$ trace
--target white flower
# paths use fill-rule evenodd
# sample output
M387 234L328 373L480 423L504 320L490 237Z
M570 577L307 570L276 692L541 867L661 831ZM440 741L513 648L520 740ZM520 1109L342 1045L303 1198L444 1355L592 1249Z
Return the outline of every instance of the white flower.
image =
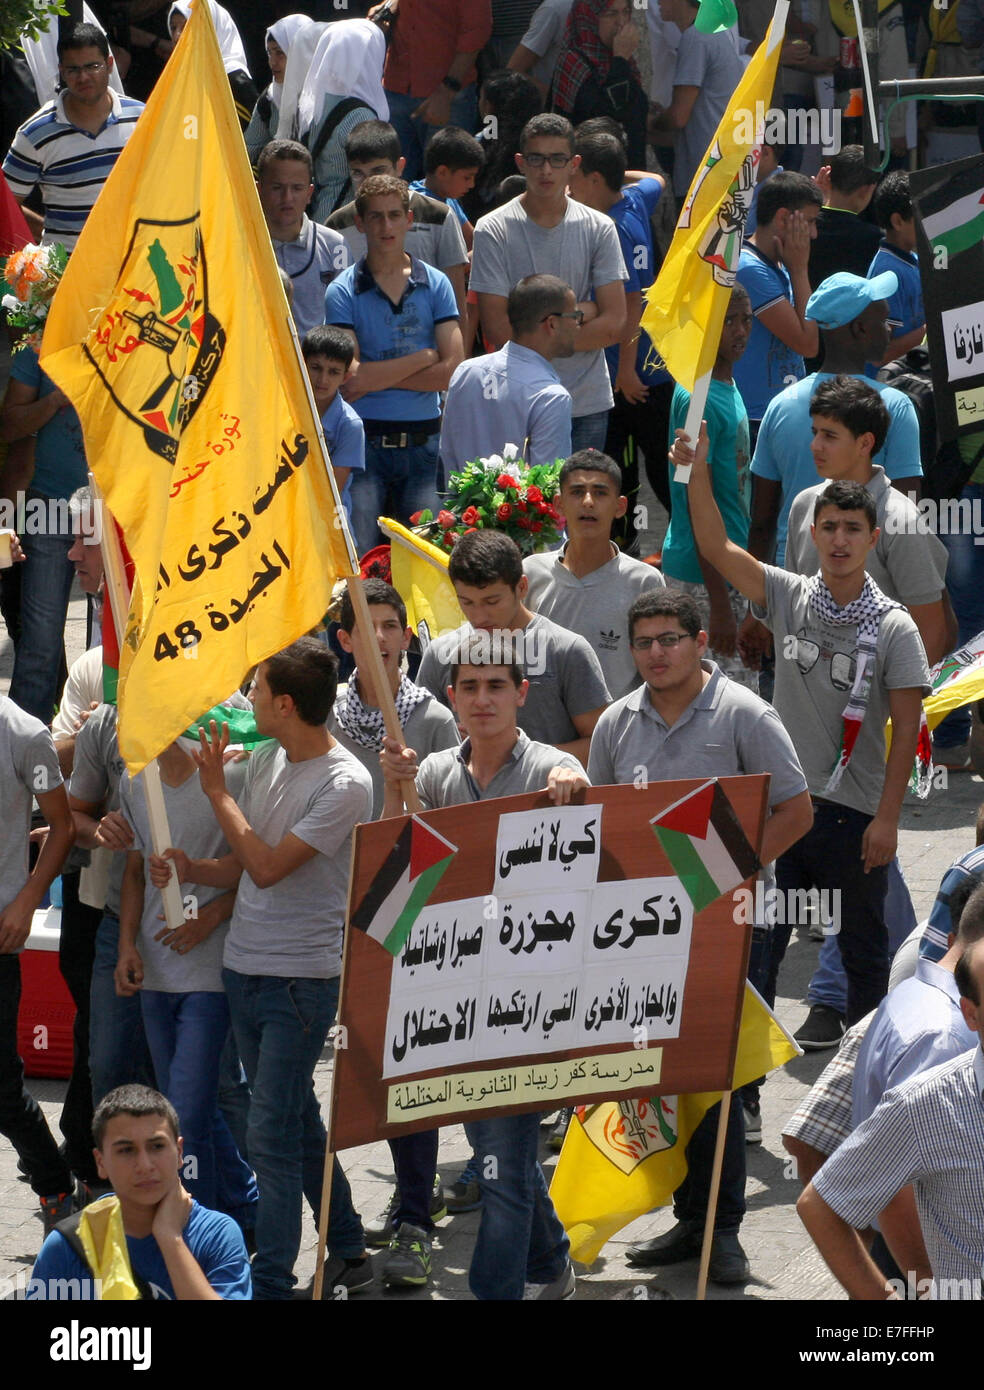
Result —
M502 472L513 478L518 484L521 480L521 470L519 462L514 459L503 465Z
M494 454L482 460L486 472L499 472L503 470L503 460L501 456Z
M6 294L0 301L0 307L10 311L15 311L22 308L21 301L11 294Z
M503 459L510 462L519 458L520 451L516 445L512 443L506 443L503 448Z

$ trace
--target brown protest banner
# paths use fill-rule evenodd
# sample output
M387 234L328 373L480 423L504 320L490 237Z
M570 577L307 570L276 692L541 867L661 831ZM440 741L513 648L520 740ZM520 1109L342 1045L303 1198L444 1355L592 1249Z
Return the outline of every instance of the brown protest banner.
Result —
M341 1149L465 1119L612 1099L730 1089L751 934L754 876L767 804L767 775L589 789L567 807L554 807L544 793L474 803L360 826L355 837L330 1123L329 1148Z

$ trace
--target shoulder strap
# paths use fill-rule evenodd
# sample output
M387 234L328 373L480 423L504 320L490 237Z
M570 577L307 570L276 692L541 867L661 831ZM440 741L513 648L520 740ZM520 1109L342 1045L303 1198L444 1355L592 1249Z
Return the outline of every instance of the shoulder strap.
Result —
M326 119L318 134L314 145L310 150L312 161L316 162L336 129L345 117L353 111L360 108L371 110L360 98L352 96L344 99L336 105Z
M95 1281L98 1275L89 1263L84 1246L78 1234L78 1229L83 1212L79 1211L56 1224L54 1228L66 1241L74 1253L86 1267ZM132 1277L142 1300L152 1300L153 1296L149 1284L131 1269Z

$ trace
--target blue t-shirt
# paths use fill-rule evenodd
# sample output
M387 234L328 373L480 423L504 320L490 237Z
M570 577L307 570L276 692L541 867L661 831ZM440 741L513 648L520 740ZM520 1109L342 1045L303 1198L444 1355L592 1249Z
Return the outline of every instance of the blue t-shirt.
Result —
M761 323L760 314L784 300L794 303L790 277L784 267L769 260L753 245L746 243L740 253L737 278L749 294L754 319L746 350L734 366L734 376L751 420L761 420L771 399L792 382L801 380L806 373L803 358L788 347Z
M750 452L748 418L740 393L734 384L711 379L705 409L709 441L709 461L713 493L726 528L728 538L743 548L747 548L750 522L749 501L750 488L749 465ZM671 517L662 552L662 568L665 575L688 583L704 583L690 522L686 486L673 480L675 469L670 467ZM677 428L684 428L691 394L678 384L671 401L670 440Z
M423 194L447 205L454 213L461 225L465 224L470 220L458 200L450 197L442 198L428 187L424 178L409 183L410 189Z
M779 394L769 405L761 422L751 466L752 475L780 482L782 487L782 502L777 529L776 565L783 566L789 508L799 492L822 481L816 469L811 449L812 427L809 405L817 385L833 374L820 372L812 374ZM891 418L885 444L871 460L883 468L890 479L921 476L919 424L913 403L908 396L887 384L866 378L867 383L879 391Z
M77 414L71 406L64 406L36 433L34 471L30 487L47 497L68 499L77 488L86 484L88 473L81 427ZM32 348L25 346L13 354L10 371L11 378L35 389L39 399L50 395L56 388L54 382L40 369L38 357Z
M776 174L784 172L784 167L779 165L770 175L756 183L753 188L751 200L744 230L744 236L746 240L754 234L757 226L757 205L759 192L763 184Z
M902 325L892 330L893 341L924 325L926 320L918 258L915 253L907 252L883 240L867 271L867 278L872 278L886 271L895 273L898 280L898 289L888 302L888 316ZM866 364L866 372L874 378L878 369L878 364Z
M377 286L364 258L342 272L325 292L326 323L352 330L357 337L361 360L376 362L410 355L418 350L436 347L435 326L459 318L453 287L445 274L411 256L411 274L399 305L394 305ZM354 406L361 419L400 422L429 421L439 417L440 408L438 393L389 388L363 395Z
M185 1243L213 1289L223 1300L250 1300L252 1296L250 1264L241 1230L232 1218L194 1203L183 1234ZM55 1230L46 1238L35 1263L27 1293L29 1299L46 1300L49 1294L65 1288L51 1284L56 1280L80 1280L82 1292L91 1291L91 1273L63 1236ZM176 1295L161 1252L154 1235L141 1238L126 1236L132 1271L149 1284L155 1300L175 1301Z
M608 211L615 224L628 275L625 292L646 291L654 280L654 257L650 219L662 193L662 184L654 178L647 178L622 188L622 197ZM663 368L644 367L653 346L647 333L640 330L636 367L637 375L647 384L669 380L669 375ZM604 350L612 383L616 378L619 347L614 345Z
M321 417L321 424L332 467L347 468L352 472L365 470L365 438L362 420L353 407L337 392L335 396ZM348 477L341 497L347 514L351 521L351 476Z

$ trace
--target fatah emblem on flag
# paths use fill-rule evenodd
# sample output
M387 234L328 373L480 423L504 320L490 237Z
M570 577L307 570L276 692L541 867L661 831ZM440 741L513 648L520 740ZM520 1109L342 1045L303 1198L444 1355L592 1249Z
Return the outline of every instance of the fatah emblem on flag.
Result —
M401 952L416 920L458 849L416 816L411 816L406 823L368 891L351 917L351 924L378 942L394 956Z
M675 872L692 901L696 913L756 874L761 865L728 799L715 778L651 819L650 823Z

